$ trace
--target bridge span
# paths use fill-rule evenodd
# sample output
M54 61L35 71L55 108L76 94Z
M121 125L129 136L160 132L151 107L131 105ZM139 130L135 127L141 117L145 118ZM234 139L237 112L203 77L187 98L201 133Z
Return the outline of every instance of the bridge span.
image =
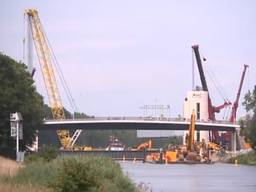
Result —
M78 129L87 130L112 130L116 129L120 130L124 129L131 130L188 130L189 128L190 120L179 118L154 118L132 117L95 117L97 118L79 119L52 120L45 120L43 125L42 130L54 130L65 129L74 130ZM204 131L209 130L228 131L235 132L239 128L239 124L232 124L226 121L217 121L213 122L207 121L196 121L196 130L200 130Z

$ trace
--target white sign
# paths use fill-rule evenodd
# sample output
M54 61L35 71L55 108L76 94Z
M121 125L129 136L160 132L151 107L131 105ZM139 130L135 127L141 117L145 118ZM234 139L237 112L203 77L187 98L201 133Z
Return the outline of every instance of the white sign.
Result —
M17 122L10 121L12 122L10 122L11 128L11 137L16 137L16 136Z
M17 135L17 129L19 133L18 132L19 140L22 140L23 138L23 127L21 121L22 119L21 114L16 112L17 113L11 113L10 116L10 123L11 131L10 129L11 133L10 132L11 136L11 137L15 137L16 139Z

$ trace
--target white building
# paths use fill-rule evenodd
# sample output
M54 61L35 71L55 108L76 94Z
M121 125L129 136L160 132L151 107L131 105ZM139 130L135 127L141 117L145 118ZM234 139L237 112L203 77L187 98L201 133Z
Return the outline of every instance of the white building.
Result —
M195 111L196 121L207 121L208 119L208 92L197 89L197 90L188 92L184 102L184 112L183 117L186 119L190 119L193 110ZM195 140L198 141L202 141L202 139L206 139L204 140L207 141L209 140L209 132L207 131L196 131L195 134ZM185 142L185 137L188 132L189 131L185 131L184 134L184 144Z

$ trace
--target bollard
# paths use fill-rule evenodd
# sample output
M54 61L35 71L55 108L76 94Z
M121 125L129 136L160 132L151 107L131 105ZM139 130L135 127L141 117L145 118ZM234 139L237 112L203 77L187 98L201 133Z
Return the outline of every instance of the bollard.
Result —
M136 158L134 158L133 161L134 164L136 162Z
M239 160L235 159L235 166L238 166L238 161Z
M125 162L125 156L123 156L123 162Z

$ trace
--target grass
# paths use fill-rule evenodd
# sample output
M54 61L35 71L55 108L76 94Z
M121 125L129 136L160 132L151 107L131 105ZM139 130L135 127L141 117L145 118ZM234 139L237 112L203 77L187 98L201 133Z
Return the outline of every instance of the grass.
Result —
M20 164L19 164L15 161L2 157L0 157L0 191L3 192L50 192L50 190L33 186L30 184L24 184L26 185L10 182L10 179L14 177L18 174L18 172L24 168L24 165Z
M24 185L8 183L1 183L0 181L0 191L3 192L52 192L48 189L42 188L40 188L30 185Z
M10 182L17 184L29 185L29 184L33 183L33 186L40 187L44 187L49 188L55 191L70 191L74 192L83 191L88 191L99 192L103 191L120 192L135 192L137 191L135 186L132 182L127 176L123 174L122 170L119 164L108 158L90 156L92 157L82 157L62 158L58 158L50 162L40 161L31 162L27 164L25 168L20 170L16 176L12 178Z
M6 176L11 177L17 174L17 172L24 166L20 164L19 164L16 162L12 160L2 157L0 157L0 176Z
M133 183L128 176L124 174L119 163L115 162L108 158L91 156L89 157L65 157L67 158L59 157L50 161L46 161L41 158L31 158L25 165L19 164L14 161L5 158L1 158L0 187L0 191L11 191L15 192L18 191L23 192L27 191L35 192L67 191L76 192L80 191L97 192L134 192L145 191L147 190L142 190Z

